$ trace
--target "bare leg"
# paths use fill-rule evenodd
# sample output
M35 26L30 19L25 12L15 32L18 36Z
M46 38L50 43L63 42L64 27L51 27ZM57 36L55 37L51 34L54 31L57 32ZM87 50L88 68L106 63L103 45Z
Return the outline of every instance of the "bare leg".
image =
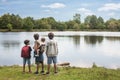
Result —
M57 66L58 65L54 64L54 72L57 72Z
M50 64L48 64L48 72L50 72Z
M25 72L25 64L23 64L23 72Z
M31 67L32 66L28 65L29 72L31 73Z
M39 64L37 64L37 68L36 72L40 71L39 70Z
M41 65L42 67L42 71L44 71L44 63L42 61Z

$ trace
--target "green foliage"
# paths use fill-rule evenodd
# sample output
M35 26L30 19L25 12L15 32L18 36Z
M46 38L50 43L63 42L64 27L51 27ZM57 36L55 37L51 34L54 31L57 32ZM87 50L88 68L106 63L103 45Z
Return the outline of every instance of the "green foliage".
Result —
M90 30L94 29L98 30L96 29L100 30L98 29L104 30L104 29L108 30L106 29L111 30L120 30L120 19L116 20L118 19L111 18L105 22L104 23L104 19L101 16L97 17L95 16L97 15L91 15L87 16L84 20L84 23L81 23L80 17L82 16L80 14L76 14L73 16L73 20L71 20L64 22L57 21L52 17L43 18L35 20L31 17L22 18L18 15L11 14L7 13L8 14L5 14L1 16L0 17L0 29L8 29L8 24L11 24L12 26L12 28L9 27L10 32L13 28L14 30L17 29L23 29L27 31L32 31L33 29L46 30L61 30L59 31L68 30L75 30L90 29Z
M80 24L81 23L80 18L80 14L78 14L77 13L73 16L73 20L77 23Z
M12 31L13 27L12 28L12 24L9 23L7 26L8 30L11 31Z
M59 31L63 31L63 30L67 29L67 25L63 22L58 22L56 26L56 27Z
M23 19L23 29L27 29L25 30L30 31L33 29L34 25L33 20L34 22L33 18L29 17L27 17Z
M97 66L94 62L92 68L97 68Z

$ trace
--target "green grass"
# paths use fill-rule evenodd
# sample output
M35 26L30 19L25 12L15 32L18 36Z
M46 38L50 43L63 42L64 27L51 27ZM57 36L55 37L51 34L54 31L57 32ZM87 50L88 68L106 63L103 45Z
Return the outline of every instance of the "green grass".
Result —
M51 68L51 72L50 75L45 75L39 74L37 75L33 74L33 72L35 72L36 67L34 66L32 66L32 73L27 73L22 73L22 67L18 66L2 66L4 67L0 67L0 80L120 80L120 69L115 70L113 69L99 68L101 67L91 68L83 68L69 67L65 68L61 67L61 69L59 66L58 70L58 74L54 74L53 72L53 68ZM27 72L28 70L26 66Z

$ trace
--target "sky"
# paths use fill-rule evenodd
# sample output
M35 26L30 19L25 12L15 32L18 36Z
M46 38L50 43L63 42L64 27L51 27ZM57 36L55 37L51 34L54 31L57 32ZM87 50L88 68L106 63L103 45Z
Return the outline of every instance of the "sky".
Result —
M81 15L81 21L84 21L85 17L89 15L96 15L97 17L101 16L104 20L107 20L111 18L120 19L120 0L0 0L0 16L2 16L4 14L8 13L18 15L16 14L20 15L20 17L24 18L29 16L35 18L33 19L37 19L49 17L53 17L58 21L67 21L72 20L74 15L77 13Z

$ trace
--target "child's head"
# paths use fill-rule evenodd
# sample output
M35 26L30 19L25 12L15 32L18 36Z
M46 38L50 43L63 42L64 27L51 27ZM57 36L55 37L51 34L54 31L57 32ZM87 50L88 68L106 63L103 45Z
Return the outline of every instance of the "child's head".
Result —
M41 38L41 41L44 42L45 42L45 38Z
M48 35L49 39L53 39L54 38L54 34L52 32L48 33Z
M29 42L29 40L25 40L24 43L25 45L29 45L30 40Z
M35 33L37 34L33 34L35 35L33 36L35 40L38 40L39 38L39 34Z

